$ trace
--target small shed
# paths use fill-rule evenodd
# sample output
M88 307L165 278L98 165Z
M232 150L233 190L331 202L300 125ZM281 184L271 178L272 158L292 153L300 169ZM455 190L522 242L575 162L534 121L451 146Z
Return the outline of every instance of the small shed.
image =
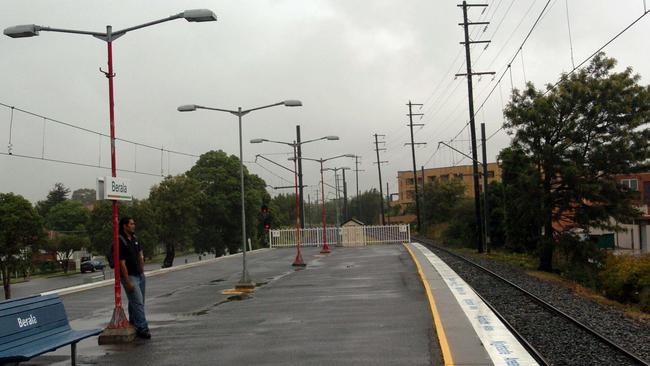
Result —
M352 218L348 220L341 225L343 227L351 227L360 226L364 226L366 225L362 222L354 218Z
M364 246L366 245L366 241L364 229L365 223L353 218L348 220L341 225L341 245L345 247L351 247Z

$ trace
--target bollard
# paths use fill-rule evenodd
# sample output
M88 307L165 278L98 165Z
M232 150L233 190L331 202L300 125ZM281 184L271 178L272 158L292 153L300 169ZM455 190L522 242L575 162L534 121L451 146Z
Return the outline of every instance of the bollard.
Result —
M188 262L187 258L185 258L185 264L189 263Z
M200 262L202 258L199 254L198 259Z

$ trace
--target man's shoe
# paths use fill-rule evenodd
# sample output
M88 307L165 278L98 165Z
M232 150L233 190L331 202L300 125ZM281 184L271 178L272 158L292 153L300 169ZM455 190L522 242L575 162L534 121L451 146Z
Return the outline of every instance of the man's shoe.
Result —
M136 336L143 339L151 339L151 335L149 331L147 330L143 331L136 331Z

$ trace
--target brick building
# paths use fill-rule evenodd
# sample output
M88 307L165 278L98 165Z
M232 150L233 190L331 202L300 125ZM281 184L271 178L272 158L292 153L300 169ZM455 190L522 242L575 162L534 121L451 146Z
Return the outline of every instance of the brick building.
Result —
M468 197L474 197L472 170L472 165L463 165L459 166L426 169L417 171L417 180L421 194L423 183L423 177L425 184L438 180L443 180L460 179L464 183L465 189L465 195ZM414 202L415 192L415 181L412 171L398 171L398 189L399 195L398 200L392 202L391 205L400 205L403 209L409 204ZM488 183L496 180L501 181L501 167L496 163L488 163L487 167L488 173ZM482 177L479 180L479 188L482 193L483 190L483 182ZM479 165L479 172L482 172L482 167Z

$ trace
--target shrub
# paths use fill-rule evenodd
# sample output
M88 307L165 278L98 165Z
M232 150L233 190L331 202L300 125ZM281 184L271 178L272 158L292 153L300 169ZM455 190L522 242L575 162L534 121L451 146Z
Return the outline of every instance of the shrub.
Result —
M612 299L627 303L638 303L645 302L645 305L641 305L646 307L646 311L650 310L650 254L638 257L625 255L617 256L609 254L606 260L604 268L599 277L603 293L608 297Z

